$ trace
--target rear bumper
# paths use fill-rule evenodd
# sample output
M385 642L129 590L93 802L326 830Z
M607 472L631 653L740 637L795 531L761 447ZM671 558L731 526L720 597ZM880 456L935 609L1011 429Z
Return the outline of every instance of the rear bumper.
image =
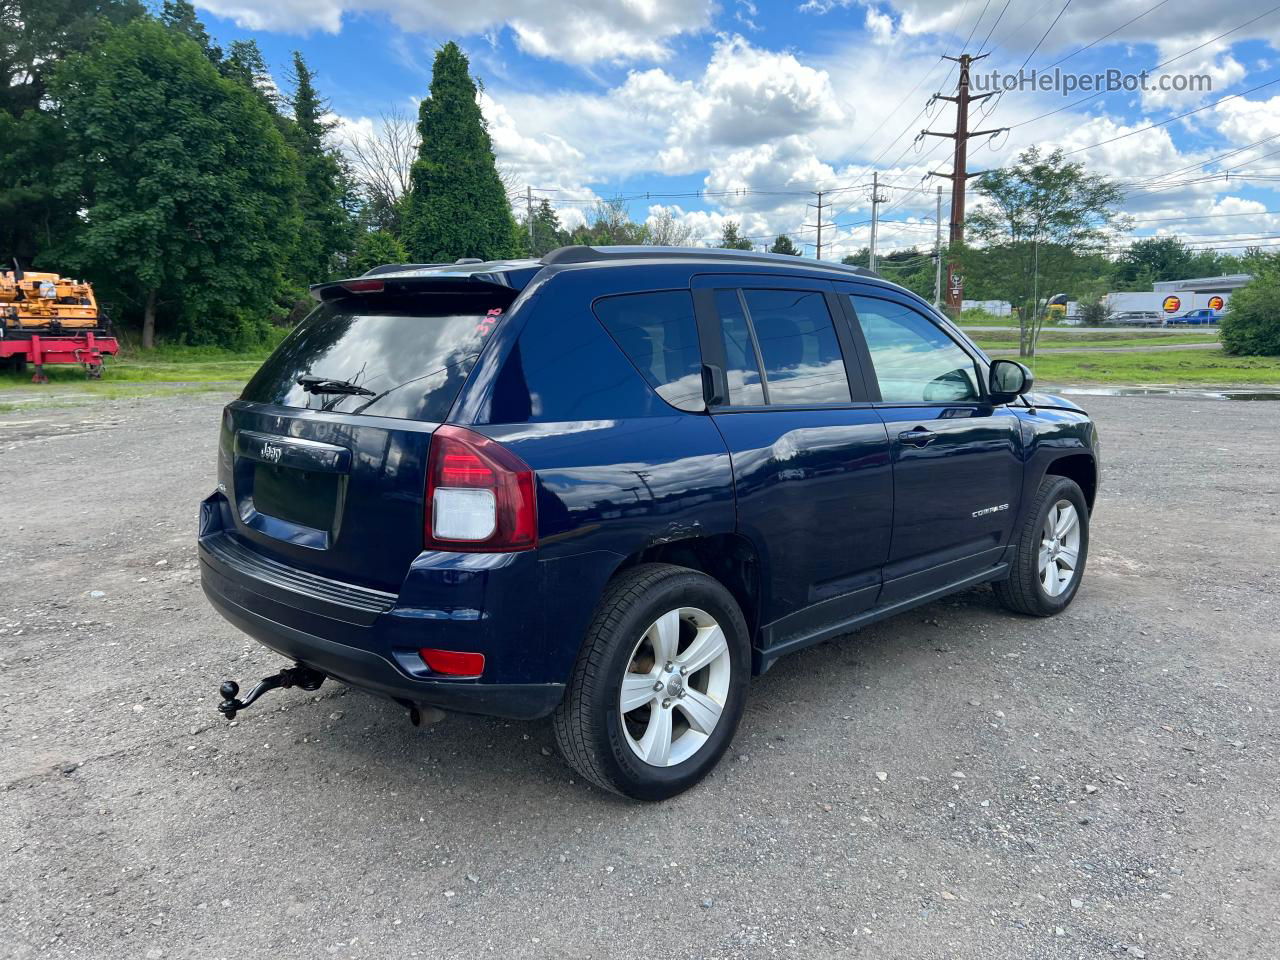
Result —
M561 701L565 685L562 677L527 677L531 682L512 682L503 673L514 645L527 648L531 633L523 623L504 622L500 605L492 611L427 610L405 599L414 592L411 582L433 575L435 568L413 569L399 596L309 575L268 559L236 543L218 524L219 505L215 496L203 504L199 556L203 589L212 606L238 629L279 654L343 682L406 704L517 719L532 719L548 715ZM432 673L417 655L417 648L426 646L485 652L487 679L446 678ZM537 560L531 556L497 569L514 587L529 575Z

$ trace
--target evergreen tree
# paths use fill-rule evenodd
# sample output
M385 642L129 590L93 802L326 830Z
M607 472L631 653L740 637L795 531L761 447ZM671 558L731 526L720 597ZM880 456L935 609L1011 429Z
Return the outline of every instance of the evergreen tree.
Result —
M159 19L165 26L199 45L211 63L221 66L223 59L222 50L214 42L189 0L164 0Z
M422 102L419 113L420 148L411 172L411 186L405 205L401 238L413 259L423 262L442 262L464 257L478 257L484 260L505 258L513 253L514 223L505 190L497 170L491 141L477 98L477 88L468 71L468 60L457 45L449 41L436 54L429 97Z
M334 256L345 258L354 243L352 222L344 203L349 186L343 164L326 142L334 125L328 103L319 96L314 85L314 76L300 52L293 53L293 75L294 89L291 101L293 116L289 139L298 156L304 187L300 200L303 221L292 271L293 277L302 286L332 278L337 264Z
M738 223L734 221L726 221L723 226L722 234L718 246L724 249L751 250L753 246L749 240L740 236Z
M55 73L51 88L59 103L69 147L59 172L62 187L74 196L83 216L79 231L53 251L64 269L81 271L107 295L142 313L143 346L152 346L161 321L192 341L234 344L262 334L282 286L281 267L296 242L300 221L296 199L302 187L293 157L263 102L241 84L221 76L200 44L156 22L145 19L110 31L96 48L67 60Z
M223 75L244 85L258 94L274 114L280 114L281 100L260 49L254 39L233 41L230 45L227 55L220 65Z
M777 236L774 242L770 248L771 253L797 256L801 256L801 250L794 243L789 236L784 233Z
M548 200L544 198L534 205L532 211L532 242L530 238L529 217L528 211L520 220L517 231L519 238L519 250L528 256L538 257L568 242L568 237L561 225L558 216Z

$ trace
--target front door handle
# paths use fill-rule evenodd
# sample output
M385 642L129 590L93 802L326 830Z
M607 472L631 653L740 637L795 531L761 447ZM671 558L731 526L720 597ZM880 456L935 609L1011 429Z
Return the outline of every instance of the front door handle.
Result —
M898 434L898 439L904 443L919 447L923 447L937 439L937 434L922 427L918 427L910 431L905 431Z

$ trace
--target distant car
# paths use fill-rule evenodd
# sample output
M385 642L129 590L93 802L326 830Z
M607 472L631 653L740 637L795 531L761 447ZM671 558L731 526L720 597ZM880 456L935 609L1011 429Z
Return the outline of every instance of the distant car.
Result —
M1206 325L1218 323L1218 315L1211 309L1205 308L1187 312L1179 316L1166 318L1164 322L1165 326L1176 325Z
M1161 320L1154 312L1146 311L1124 311L1112 315L1107 321L1107 325L1124 326L1161 326Z

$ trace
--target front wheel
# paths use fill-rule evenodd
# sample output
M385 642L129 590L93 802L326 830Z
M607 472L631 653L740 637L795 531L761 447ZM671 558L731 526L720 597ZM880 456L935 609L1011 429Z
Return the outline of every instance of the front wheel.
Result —
M732 595L718 581L690 569L662 564L644 564L623 572L610 583L586 637L564 699L552 718L556 739L564 758L587 779L605 789L636 799L655 800L668 798L696 784L714 767L730 743L742 713L750 670L750 651L746 624Z
M1035 616L1049 616L1059 613L1069 605L1078 591L1085 567L1089 543L1089 514L1086 500L1079 486L1069 478L1049 475L1042 480L1023 525L1018 533L1009 579L993 584L997 597L1009 610Z

